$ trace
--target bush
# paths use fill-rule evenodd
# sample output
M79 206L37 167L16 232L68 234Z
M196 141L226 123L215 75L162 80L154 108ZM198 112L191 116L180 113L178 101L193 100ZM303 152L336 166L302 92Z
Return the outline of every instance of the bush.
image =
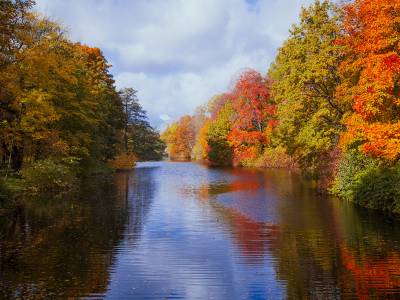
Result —
M69 166L55 161L51 159L46 159L44 160L40 160L33 163L27 167L23 168L20 172L22 178L25 191L32 194L37 194L54 193L54 194L67 192L72 190L76 185L76 176Z
M213 137L208 139L209 150L208 155L208 159L211 165L216 166L231 166L232 164L232 150L229 144L226 140L219 138L217 138Z
M131 170L136 165L137 159L135 155L131 153L122 153L114 158L114 159L109 161L109 165L113 168L117 170Z
M1 210L15 207L16 203L16 198L22 193L23 189L21 182L21 179L20 179L13 177L4 178L6 177L0 177L0 216L2 215Z
M345 199L356 203L365 207L398 213L400 213L400 163L393 166L387 166L380 161L366 156L360 153L356 150L349 150L343 157L340 163L335 181L332 190L333 193Z
M279 146L275 148L266 148L263 153L254 163L254 167L267 168L278 168L297 169L298 166L294 158L288 155L284 147Z

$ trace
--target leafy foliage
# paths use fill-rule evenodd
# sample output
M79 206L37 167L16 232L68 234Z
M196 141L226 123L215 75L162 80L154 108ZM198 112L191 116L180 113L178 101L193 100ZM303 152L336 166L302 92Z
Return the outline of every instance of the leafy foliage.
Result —
M300 23L292 27L289 38L279 50L276 59L269 72L273 80L272 91L278 107L277 115L279 122L276 135L279 143L287 148L288 153L297 159L303 171L317 177L325 167L326 162L322 158L336 147L340 134L345 128L341 122L343 116L347 109L335 97L336 86L340 83L340 78L337 70L343 58L343 51L341 46L336 44L336 38L340 36L339 15L335 6L327 1L317 1L307 9L303 8L300 15Z
M131 153L121 153L113 159L109 161L109 163L111 166L113 168L117 170L132 170L132 168L136 165L137 159L135 155Z
M231 131L232 127L232 119L234 115L234 109L232 103L228 100L221 108L215 118L215 119L210 121L206 135L207 158L209 162L213 165L219 165L226 166L232 164L233 154L233 150L231 145L228 140L228 136Z
M233 88L225 94L215 96L208 104L207 112L200 128L195 128L196 144L193 158L207 161L213 165L222 165L300 168L306 175L318 180L321 188L327 188L344 198L368 207L399 212L399 190L400 182L398 162L400 155L400 2L388 0L356 0L337 5L327 0L316 0L310 6L301 10L299 23L292 26L289 37L281 47L265 78L253 70L244 71L235 82ZM169 127L165 134L170 136L169 149L174 151L185 143L175 135L180 129L179 123L175 123Z
M124 152L131 152L140 160L159 160L163 158L165 149L165 145L162 141L158 132L149 124L146 111L141 106L137 97L137 91L131 88L125 88L119 92L122 101L122 105L125 113L124 126Z
M196 133L195 131L194 120L192 116L187 115L180 118L177 122L170 125L163 133L161 137L167 146L167 150L169 157L173 160L182 161L186 161L190 160L193 148L195 144Z
M294 158L287 154L286 149L280 145L275 147L269 147L265 148L264 152L260 155L254 163L254 167L273 168L277 168L298 169L298 164Z
M384 157L387 161L395 162L400 156L400 95L399 91L400 81L400 1L382 0L358 0L344 6L345 15L343 23L344 36L338 41L347 48L345 59L341 65L341 73L345 79L342 85L337 89L337 97L352 105L354 112L346 118L347 133L342 136L342 143L344 147L356 140L362 140L361 148L363 152L376 157Z
M116 91L113 78L110 72L110 66L99 48L93 47L71 42L58 24L36 14L31 11L35 1L26 0L0 1L0 168L5 169L6 178L10 172L21 173L30 190L39 192L56 189L64 190L70 187L69 172L74 176L95 163L104 163L123 153L133 153L140 159L161 159L164 151L164 145L160 140L158 132L149 125L145 111L141 108L133 89L127 89L121 94ZM57 180L65 180L65 186ZM44 181L41 187L39 181ZM47 178L46 173L51 177ZM59 175L59 179L54 178Z
M21 172L21 176L23 180L23 184L25 192L33 194L46 194L63 193L71 191L75 186L76 177L68 166L50 159L46 159L44 160L38 160L28 167L24 168Z
M390 167L384 165L379 161L369 157L355 149L347 151L342 160L339 167L337 176L333 188L334 192L343 198L369 208L384 210L397 213L400 213L400 164Z
M233 118L232 129L228 136L228 140L232 144L234 151L234 165L238 165L242 164L247 160L254 160L262 152L263 146L268 143L265 132L267 128L271 129L277 124L274 118L276 111L276 106L271 100L267 80L262 77L257 71L252 70L248 70L241 75L235 85L233 91L230 96L235 113Z
M317 0L307 8L301 10L299 23L294 25L266 76L249 69L240 74L230 90L211 99L207 106L200 106L194 115L188 115L171 124L161 135L149 124L146 112L139 103L136 89L126 88L117 93L108 63L100 49L71 42L59 25L31 12L34 2L29 0L0 1L0 165L8 174L11 170L18 171L33 191L52 190L46 184L39 186L42 180L62 190L67 188L75 173L94 162L109 162L117 168L132 167L136 160L156 160L162 158L166 146L170 158L176 160L202 160L214 165L281 167L298 167L321 182L331 182L335 176L333 191L345 198L365 206L399 212L400 107L400 6L399 1L383 0L356 0L337 5L325 0ZM55 176L65 176L67 187L56 181Z

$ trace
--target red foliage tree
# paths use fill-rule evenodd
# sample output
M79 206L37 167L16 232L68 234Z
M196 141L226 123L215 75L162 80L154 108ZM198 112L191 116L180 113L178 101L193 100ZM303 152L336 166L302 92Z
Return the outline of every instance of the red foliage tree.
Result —
M262 147L267 143L266 136L266 129L275 126L276 122L274 117L276 113L276 106L272 102L267 82L256 70L248 70L242 74L236 83L234 88L230 95L231 100L236 113L231 132L228 136L228 139L233 146L234 152L234 163L239 164L246 159L254 159L257 155Z

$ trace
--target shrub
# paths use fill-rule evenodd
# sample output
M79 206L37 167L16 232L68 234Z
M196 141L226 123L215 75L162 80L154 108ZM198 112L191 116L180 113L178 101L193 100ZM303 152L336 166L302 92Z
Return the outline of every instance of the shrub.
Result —
M356 203L365 207L393 212L400 213L400 163L393 166L387 166L382 161L368 157L354 149L344 154L340 163L334 184L331 191L335 194L345 199Z
M20 179L13 177L4 178L6 177L0 177L0 216L1 214L1 209L6 209L12 207L16 205L15 199L21 194L23 188L21 183L21 179Z
M216 138L214 137L208 139L209 150L208 155L208 159L211 165L218 166L228 166L232 165L232 150L228 142L227 141L220 138Z
M75 187L76 181L76 176L69 166L59 162L50 159L40 160L33 163L27 167L23 168L20 172L22 178L25 191L32 194L57 193L62 193L70 191Z
M294 169L299 168L294 158L287 154L285 148L280 146L273 148L266 148L263 153L254 163L254 167L271 168L283 168Z
M131 153L122 153L117 156L112 160L109 161L110 166L115 169L118 170L130 170L136 165L137 159L135 155Z

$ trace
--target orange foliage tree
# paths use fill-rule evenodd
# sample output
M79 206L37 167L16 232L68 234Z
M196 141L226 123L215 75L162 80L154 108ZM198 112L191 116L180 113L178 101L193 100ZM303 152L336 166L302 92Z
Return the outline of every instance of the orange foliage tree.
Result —
M185 115L179 119L176 123L171 124L163 133L161 137L167 145L167 151L171 160L183 161L190 160L193 147L194 147L196 134L193 117L188 115Z
M389 161L396 161L400 156L400 2L391 0L358 0L344 6L345 14L343 22L344 37L338 41L347 47L346 59L341 65L341 70L344 80L337 90L337 97L343 101L351 103L354 111L346 120L347 132L341 137L342 145L345 147L357 141L363 152L372 156L384 158Z

